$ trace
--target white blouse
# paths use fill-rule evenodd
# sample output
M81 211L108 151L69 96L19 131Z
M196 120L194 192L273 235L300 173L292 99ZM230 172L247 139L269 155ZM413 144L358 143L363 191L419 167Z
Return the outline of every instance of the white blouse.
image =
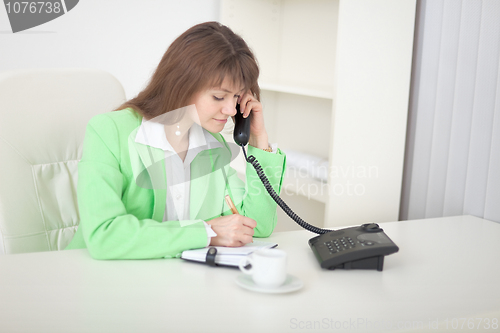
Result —
M143 118L141 126L135 138L135 142L139 143L163 150L165 155L165 163L167 182L167 190L165 210L164 214L163 221L192 220L189 210L190 198L190 167L191 163L199 152L210 149L222 147L222 144L198 124L194 123L189 130L189 146L184 162L178 155L167 140L163 124L152 121L147 121ZM210 226L204 221L208 236L207 247L210 243L211 237L217 236Z

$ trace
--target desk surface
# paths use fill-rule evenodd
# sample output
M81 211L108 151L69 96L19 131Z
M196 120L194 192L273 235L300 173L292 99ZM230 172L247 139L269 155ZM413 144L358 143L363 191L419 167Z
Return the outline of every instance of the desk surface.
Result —
M269 237L288 253L288 272L304 281L304 289L288 294L264 294L247 291L237 286L235 280L240 273L236 268L211 267L178 259L119 261L101 261L92 259L86 250L17 254L0 256L0 332L214 332L361 331L368 332L418 329L435 332L437 327L453 331L456 327L468 330L492 332L500 319L500 224L469 216L384 223L379 224L400 249L398 253L386 257L383 272L360 270L322 270L306 242L315 234L305 231L278 232Z

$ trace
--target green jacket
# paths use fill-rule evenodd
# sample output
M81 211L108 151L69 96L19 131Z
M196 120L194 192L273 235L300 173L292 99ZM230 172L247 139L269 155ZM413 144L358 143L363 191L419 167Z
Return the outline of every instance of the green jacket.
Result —
M180 257L183 250L206 247L208 237L203 222L232 213L224 200L226 193L230 195L239 213L257 221L254 237L267 237L273 232L277 220L276 205L265 189L252 166L247 163L246 184L238 178L236 171L228 165L231 155L226 142L219 133L211 133L223 146L199 152L191 164L190 220L174 221L163 221L165 209L167 188L163 150L134 142L143 117L130 108L94 116L88 123L83 146L83 155L78 167L79 176L77 189L80 218L79 227L73 239L66 249L88 248L92 257L98 259L139 259ZM285 156L280 150L275 154L248 146L247 156L254 155L264 169L275 191L280 193L285 166Z

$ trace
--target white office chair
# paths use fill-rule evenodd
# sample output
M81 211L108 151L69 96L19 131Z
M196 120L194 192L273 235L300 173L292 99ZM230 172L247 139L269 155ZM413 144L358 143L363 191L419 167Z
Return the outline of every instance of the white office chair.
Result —
M119 81L110 74L100 70L84 69L40 69L38 70L24 70L0 73L0 254L61 250L67 246L73 237L79 223L79 217L76 194L77 178L77 164L81 157L83 140L87 123L95 115L113 110L125 100L124 90Z

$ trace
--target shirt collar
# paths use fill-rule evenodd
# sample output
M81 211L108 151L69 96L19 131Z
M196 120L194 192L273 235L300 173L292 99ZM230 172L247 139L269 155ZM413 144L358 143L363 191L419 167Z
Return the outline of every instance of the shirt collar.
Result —
M148 121L143 118L139 129L135 138L135 142L175 153L175 152L166 137L164 125L158 122ZM188 151L195 150L199 152L204 150L222 147L222 144L209 132L194 122L189 131L189 144Z

